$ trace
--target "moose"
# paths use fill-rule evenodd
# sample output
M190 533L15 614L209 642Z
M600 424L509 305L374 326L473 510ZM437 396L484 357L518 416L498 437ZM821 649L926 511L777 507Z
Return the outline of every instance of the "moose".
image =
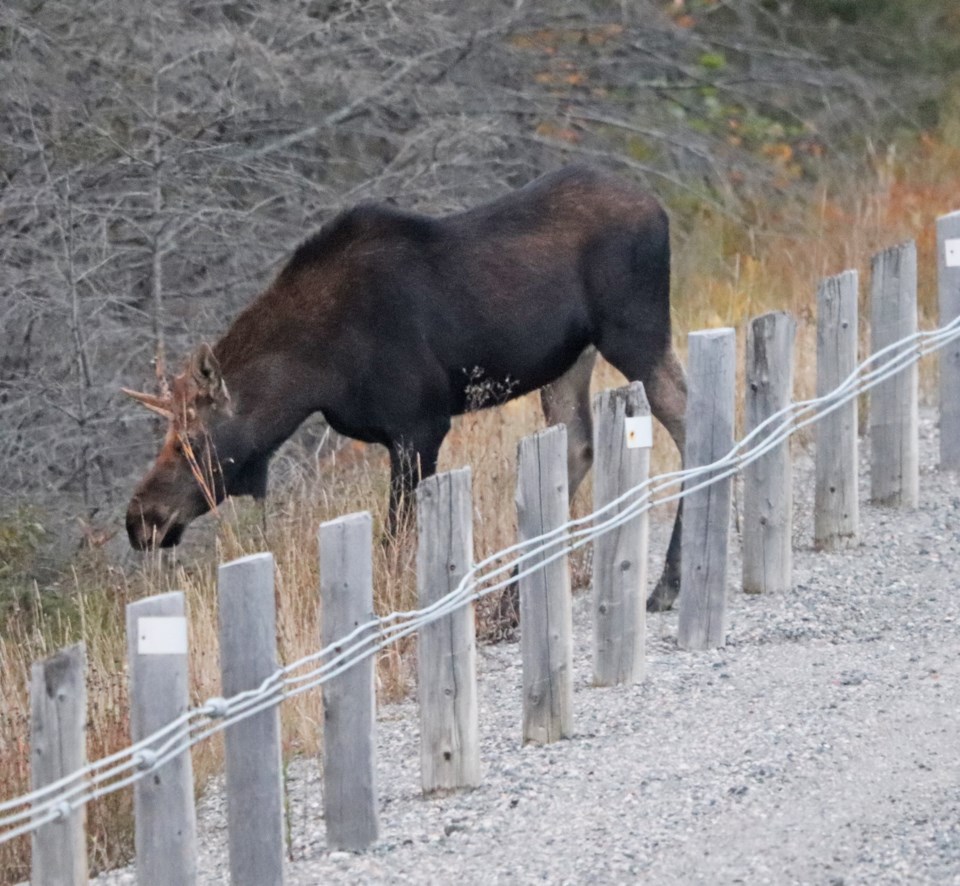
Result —
M439 450L454 416L539 389L547 422L567 425L569 486L571 497L593 461L589 384L597 351L627 378L643 382L653 413L683 453L687 382L671 342L669 229L667 216L657 200L636 184L599 169L577 164L541 177L493 202L440 218L416 214L389 205L362 204L342 212L299 246L268 288L243 310L217 343L200 345L162 396L123 390L169 422L156 463L135 489L125 518L130 541L135 549L177 545L189 523L229 495L265 498L269 458L307 416L319 410L333 430L360 441L383 444L391 454L390 526L402 523L418 480L435 472ZM678 508L662 576L646 605L652 611L669 609L678 594L681 512Z

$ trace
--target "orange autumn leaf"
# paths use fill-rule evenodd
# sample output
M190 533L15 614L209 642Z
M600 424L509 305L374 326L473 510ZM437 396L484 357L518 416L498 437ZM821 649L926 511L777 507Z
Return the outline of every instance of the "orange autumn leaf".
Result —
M550 121L542 121L536 128L536 132L539 136L569 143L576 143L580 141L581 137L579 133L575 130Z
M761 151L763 155L782 164L787 164L793 159L794 153L792 146L784 141L764 145Z
M592 46L602 45L610 40L622 34L624 29L623 25L619 24L611 24L599 27L583 32L587 43Z

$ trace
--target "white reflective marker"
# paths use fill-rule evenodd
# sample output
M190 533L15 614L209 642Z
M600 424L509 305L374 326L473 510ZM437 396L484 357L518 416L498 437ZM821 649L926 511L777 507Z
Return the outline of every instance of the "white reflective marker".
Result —
M138 618L137 623L138 642L137 649L139 655L156 655L187 654L187 633L186 618L182 616L153 616Z
M944 240L945 263L946 267L960 267L960 238L952 238Z
M643 416L625 417L625 435L627 448L651 448L653 443L652 420L651 415Z

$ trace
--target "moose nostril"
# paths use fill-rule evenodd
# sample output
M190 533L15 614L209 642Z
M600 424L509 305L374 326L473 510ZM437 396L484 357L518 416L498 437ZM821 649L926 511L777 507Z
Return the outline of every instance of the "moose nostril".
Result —
M156 508L142 508L139 503L135 501L129 508L126 519L126 525L130 542L135 549L143 550L161 541L163 537L166 524L169 518Z

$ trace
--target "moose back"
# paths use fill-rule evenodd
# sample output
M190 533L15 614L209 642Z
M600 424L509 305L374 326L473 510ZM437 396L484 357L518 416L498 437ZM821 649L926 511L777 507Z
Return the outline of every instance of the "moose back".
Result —
M571 496L592 463L589 381L597 350L629 379L644 383L653 413L683 450L686 391L683 371L671 344L668 217L655 199L630 181L590 167L572 166L537 179L525 187L475 209L435 218L368 203L342 212L298 248L271 285L246 308L213 346L202 344L162 397L126 391L169 421L157 462L136 488L127 512L127 533L134 548L176 545L189 523L227 495L266 495L268 459L307 416L319 410L337 433L388 447L391 461L390 512L393 527L403 516L418 478L432 474L452 416L540 389L547 421L567 423ZM656 609L670 607L679 586L680 518L678 511L663 575L647 606Z

